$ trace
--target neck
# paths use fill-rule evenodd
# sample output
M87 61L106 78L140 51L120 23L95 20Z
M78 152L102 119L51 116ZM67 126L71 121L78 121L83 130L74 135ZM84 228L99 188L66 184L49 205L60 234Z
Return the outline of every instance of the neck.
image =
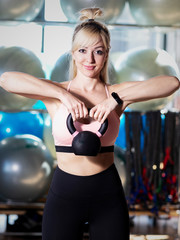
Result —
M85 75L81 76L78 73L77 75L73 80L74 86L78 86L78 88L83 90L84 91L92 91L99 85L103 85L101 84L105 85L104 84L100 79L99 77L97 78L90 78L83 76Z

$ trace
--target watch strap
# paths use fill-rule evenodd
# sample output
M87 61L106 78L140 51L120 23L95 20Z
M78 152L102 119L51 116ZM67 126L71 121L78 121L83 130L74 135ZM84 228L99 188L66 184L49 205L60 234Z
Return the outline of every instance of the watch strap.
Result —
M118 105L122 105L123 104L123 100L120 98L116 92L112 92L111 95L115 100L118 104Z

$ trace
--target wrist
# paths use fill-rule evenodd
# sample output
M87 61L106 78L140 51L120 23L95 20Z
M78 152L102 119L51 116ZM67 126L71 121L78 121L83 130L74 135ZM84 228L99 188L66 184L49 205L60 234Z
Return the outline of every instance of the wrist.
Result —
M116 92L112 92L111 95L113 98L118 104L119 105L123 105L123 101Z
M62 102L64 102L66 100L68 92L63 88L61 87L57 89L57 93L55 94L57 94L57 98Z

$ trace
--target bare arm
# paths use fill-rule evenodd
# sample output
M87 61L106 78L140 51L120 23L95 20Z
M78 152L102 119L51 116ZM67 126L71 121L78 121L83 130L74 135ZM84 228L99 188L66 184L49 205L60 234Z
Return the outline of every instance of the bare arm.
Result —
M60 100L62 98L65 91L63 88L52 82L48 80L40 79L37 78L25 73L17 72L6 72L1 75L0 80L0 86L6 90L6 91L24 96L41 100L45 98L56 98Z
M142 101L151 100L151 99L167 97L174 93L175 91L179 89L180 84L178 79L176 77L170 76L158 76L144 81L140 81L133 84L134 83L127 85L129 84L124 83L124 87L120 86L115 87L114 91L116 91L121 99L129 104L132 103Z
M176 77L166 76L158 76L144 81L132 82L125 82L123 83L110 86L110 92L116 92L123 101L123 105L119 107L121 107L121 112L123 112L128 105L135 102L151 100L152 99L166 97L172 94L177 90L178 90L180 85L179 81ZM112 96L111 97L107 99L101 103L92 108L90 112L91 117L92 117L98 120L98 121L103 122L107 117L111 111L115 109L118 105L116 101L114 100Z
M27 97L46 101L51 101L52 99L56 99L63 103L71 113L74 120L76 119L75 113L76 111L80 112L80 116L78 117L86 117L88 112L86 107L84 103L75 97L70 93L66 91L66 90L63 86L63 84L53 82L49 80L39 79L28 74L19 72L6 72L1 75L0 80L0 86L6 90L6 91L17 94Z

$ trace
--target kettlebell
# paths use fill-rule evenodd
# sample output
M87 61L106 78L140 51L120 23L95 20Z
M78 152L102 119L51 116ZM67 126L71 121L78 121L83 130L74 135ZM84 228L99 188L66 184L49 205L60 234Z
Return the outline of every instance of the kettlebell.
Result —
M99 152L101 148L101 144L100 137L106 132L108 125L108 119L105 120L101 125L99 129L96 133L89 131L84 131L78 132L75 127L73 121L71 113L70 113L67 118L66 124L69 131L73 136L72 147L73 151L75 155L94 156L96 156Z

